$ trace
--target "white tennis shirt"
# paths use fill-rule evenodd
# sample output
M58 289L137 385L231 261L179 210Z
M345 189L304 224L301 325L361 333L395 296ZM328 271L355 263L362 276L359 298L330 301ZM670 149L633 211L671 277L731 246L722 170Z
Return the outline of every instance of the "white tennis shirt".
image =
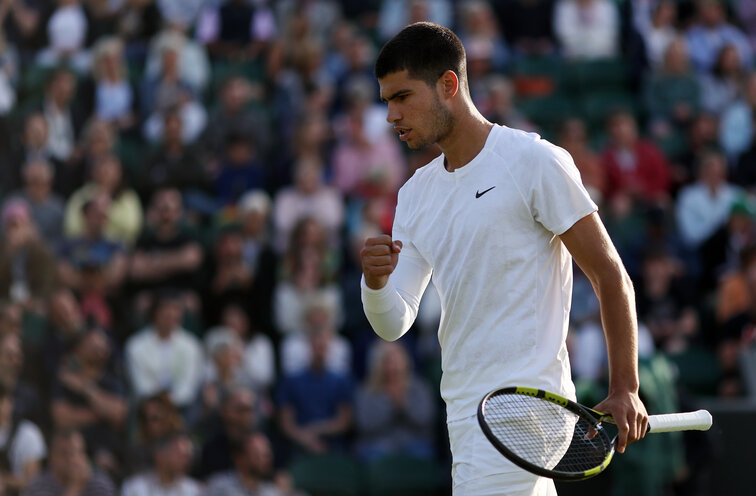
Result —
M448 173L442 155L417 171L400 190L392 236L403 243L397 266L384 289L370 290L362 280L362 297L365 313L376 333L385 339L396 340L408 330L417 314L420 299L432 275L442 303L442 313L438 336L442 351L441 393L447 405L447 422L475 415L478 401L494 388L516 385L543 388L568 397L575 397L565 342L572 291L571 256L557 236L597 209L584 187L570 154L535 135L495 124L479 154L465 166Z

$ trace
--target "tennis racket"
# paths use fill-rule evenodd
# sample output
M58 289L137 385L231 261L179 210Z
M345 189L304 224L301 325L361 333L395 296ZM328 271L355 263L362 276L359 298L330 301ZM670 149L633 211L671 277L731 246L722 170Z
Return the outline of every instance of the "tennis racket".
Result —
M614 454L617 437L611 435L603 428L602 423L615 423L610 415L599 412L558 395L538 389L523 387L511 387L493 391L485 396L479 404L477 416L479 424L487 438L506 458L522 468L536 474L558 480L583 480L599 474L609 465ZM712 424L711 414L703 409L692 413L679 413L649 416L648 433L654 433L688 430L708 430Z

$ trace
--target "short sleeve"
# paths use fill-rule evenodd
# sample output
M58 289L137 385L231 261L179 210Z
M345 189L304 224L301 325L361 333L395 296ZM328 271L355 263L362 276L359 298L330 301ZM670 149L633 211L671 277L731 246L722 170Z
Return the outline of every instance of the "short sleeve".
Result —
M549 143L539 146L533 157L532 177L528 182L530 186L528 193L530 207L535 219L548 230L557 235L561 235L581 219L587 215L598 210L597 205L592 201L581 180L579 172L571 156L564 150Z

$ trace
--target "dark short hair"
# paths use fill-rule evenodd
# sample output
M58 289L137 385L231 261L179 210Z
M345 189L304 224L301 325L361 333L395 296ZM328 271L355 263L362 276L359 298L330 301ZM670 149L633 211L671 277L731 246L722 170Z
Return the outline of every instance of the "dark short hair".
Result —
M406 70L411 78L421 80L432 86L448 70L455 71L461 83L466 81L466 55L464 47L460 40L450 29L434 23L426 22L417 22L406 27L384 45L379 54L376 61L374 71L376 78L380 79L389 74Z

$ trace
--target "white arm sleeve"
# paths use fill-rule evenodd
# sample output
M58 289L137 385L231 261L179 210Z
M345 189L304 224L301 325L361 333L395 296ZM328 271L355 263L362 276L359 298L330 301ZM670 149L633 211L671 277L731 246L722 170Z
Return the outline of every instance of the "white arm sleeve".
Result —
M411 243L404 243L396 268L389 278L388 283L382 288L376 291L366 286L364 275L361 282L363 307L368 320L376 333L382 338L389 341L393 341L401 337L410 327L416 318L421 298L430 280L432 271L431 267L420 255Z

